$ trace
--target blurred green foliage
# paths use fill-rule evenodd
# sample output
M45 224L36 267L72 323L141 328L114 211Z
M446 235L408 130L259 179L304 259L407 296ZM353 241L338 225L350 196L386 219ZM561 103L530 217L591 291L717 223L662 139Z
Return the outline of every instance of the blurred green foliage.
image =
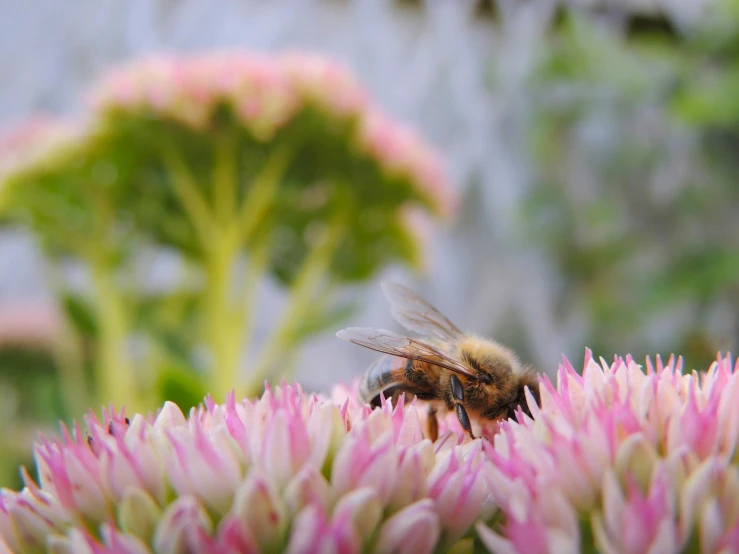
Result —
M21 483L18 467L21 463L30 467L33 461L32 444L40 427L49 429L61 417L68 416L59 384L60 373L53 355L45 348L11 344L0 346L0 416L6 424L0 442L2 453L0 457L0 486L18 487Z
M658 29L627 35L594 24L581 14L569 14L552 42L533 89L537 97L530 142L537 162L537 182L523 213L527 233L543 248L559 270L560 319L583 313L587 344L604 356L629 351L639 359L648 354L680 352L689 368L707 368L720 350L736 349L739 329L739 187L735 182L739 154L739 3L731 2L699 28L683 35Z

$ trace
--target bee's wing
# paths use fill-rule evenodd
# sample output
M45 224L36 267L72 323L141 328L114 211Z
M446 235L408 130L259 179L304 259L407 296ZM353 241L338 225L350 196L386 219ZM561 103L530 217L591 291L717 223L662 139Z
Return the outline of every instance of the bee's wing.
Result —
M390 281L384 281L381 285L384 292L391 305L391 312L396 320L409 330L441 341L454 342L458 341L462 335L462 331L434 307L410 289L398 283Z
M337 337L352 343L357 344L376 351L404 358L426 362L471 377L477 376L474 371L459 361L454 359L440 349L422 342L398 334L391 331L382 329L351 327L337 333Z

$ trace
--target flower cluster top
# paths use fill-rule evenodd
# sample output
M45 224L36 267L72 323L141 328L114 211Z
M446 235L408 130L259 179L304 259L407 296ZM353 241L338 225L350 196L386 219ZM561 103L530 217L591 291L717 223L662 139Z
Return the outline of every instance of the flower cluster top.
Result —
M302 53L289 53L279 56L264 56L242 52L221 52L187 57L159 56L138 61L110 72L90 94L90 101L97 113L136 112L142 110L177 121L196 129L205 129L211 124L214 111L225 104L233 110L243 126L265 142L308 106L319 109L323 115L337 119L358 119L357 146L371 155L389 172L405 175L422 189L439 213L449 215L455 205L438 156L414 132L390 118L373 104L350 72L331 59Z
M135 232L148 240L202 258L214 226L242 226L246 248L274 232L271 269L279 280L289 283L323 227L343 217L350 222L331 270L342 280L363 280L392 259L423 265L420 214L447 217L455 212L458 202L438 153L410 129L387 115L371 101L350 72L331 59L300 53L265 55L237 51L181 56L155 56L136 60L108 72L91 88L84 113L63 131L55 121L33 125L0 144L0 189L4 203L62 253L75 252L77 241L60 242L72 218L81 236L102 234L89 214L97 209L92 201L101 196L116 216L106 224L118 245L129 241L127 233Z
M559 369L557 386L542 378L540 407L532 406L533 420L519 411L517 418L487 429L487 438L471 441L463 435L452 416L441 421L440 438L435 444L424 438L425 412L416 402L384 405L373 411L358 402L350 390L336 390L332 399L306 394L297 386L284 385L266 391L260 399L237 402L232 395L222 406L209 399L186 418L175 405L167 403L155 418L105 411L102 421L90 414L85 432L79 427L57 439L43 438L36 446L38 484L25 472L26 487L20 492L4 490L0 496L0 533L7 550L30 553L52 547L54 552L94 553L201 552L397 552L470 551L481 546L502 553L567 553L596 548L605 553L737 552L739 548L739 470L736 449L739 432L739 375L728 358L718 360L705 374L683 374L673 361L643 370L630 359L598 364L588 353L581 376L566 361Z

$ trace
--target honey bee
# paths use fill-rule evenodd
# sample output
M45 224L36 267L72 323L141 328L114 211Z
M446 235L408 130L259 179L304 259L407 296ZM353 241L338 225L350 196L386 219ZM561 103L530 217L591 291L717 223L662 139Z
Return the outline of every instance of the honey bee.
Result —
M536 374L531 370L522 366L517 357L511 350L493 341L480 338L464 333L434 307L407 287L393 282L382 282L382 288L391 305L391 312L396 320L409 330L425 337L423 341L382 329L351 327L337 333L338 338L387 354L371 365L364 375L359 391L361 399L374 407L380 405L381 397L397 399L401 394L414 395L420 400L429 402L429 437L434 442L438 437L437 410L454 410L463 428L474 439L470 416L487 420L514 417L518 406L531 417L525 394L527 386L535 400L540 405L539 386Z

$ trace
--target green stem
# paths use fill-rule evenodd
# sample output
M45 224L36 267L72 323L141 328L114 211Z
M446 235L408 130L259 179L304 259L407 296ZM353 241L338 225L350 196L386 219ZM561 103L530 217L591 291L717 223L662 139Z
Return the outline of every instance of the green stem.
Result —
M212 356L210 393L218 397L223 396L234 387L241 349L241 342L243 338L239 332L239 327L233 305L231 282L231 275L237 251L232 241L223 240L214 242L209 251L205 262L207 283L204 297L205 305L204 309L205 335Z
M113 402L117 408L125 405L128 412L132 413L146 408L140 405L140 400L126 346L127 332L127 321L125 303L114 280L114 273L109 265L99 259L92 263L92 278L97 298L99 335L97 369L97 389L99 401L103 403Z
M164 145L164 159L171 176L174 191L182 207L195 229L203 251L206 282L203 297L203 336L212 356L210 371L210 392L215 395L224 394L232 387L239 360L241 336L234 327L235 319L231 296L231 274L238 252L238 225L236 221L235 203L238 174L236 159L236 146L231 135L225 134L217 138L212 178L213 210L208 204L201 192L195 177L179 152L171 145Z
M206 332L209 340L213 362L211 369L211 394L224 395L233 387L242 350L241 317L234 305L232 291L232 273L239 249L238 226L235 221L238 170L234 137L226 131L216 138L214 166L212 180L214 213L213 230L213 239L207 250L206 271L207 277L206 300Z
M54 355L59 373L59 383L64 401L65 416L69 418L76 417L81 414L91 406L88 384L83 371L84 367L83 355L81 351L80 338L76 332L68 327L65 321L61 335L54 346Z
M596 554L598 551L595 541L595 537L593 532L592 523L589 517L584 515L580 517L580 521L581 553L586 554Z
M269 241L263 240L252 247L244 279L244 285L240 304L242 307L242 331L241 335L245 341L250 340L253 335L254 323L254 313L257 293L260 282L264 276L266 267L269 259Z
M223 137L217 146L216 165L214 172L214 201L216 209L218 227L213 234L214 238L207 249L206 268L207 279L206 314L207 335L213 357L210 393L217 395L226 395L233 387L238 387L237 372L244 345L252 331L252 314L256 289L268 259L268 245L266 240L253 244L246 277L247 281L246 289L242 295L234 295L232 289L231 274L242 244L254 242L255 237L275 199L279 183L289 160L288 151L284 148L279 148L273 152L249 188L241 206L236 207L236 189L238 178L234 146L228 137Z
M213 176L214 189L213 196L214 214L219 222L227 222L233 220L236 204L238 176L237 157L237 144L234 137L229 132L224 132L216 139L215 152L215 160Z
M256 177L244 199L238 215L241 228L241 234L243 242L248 244L260 228L266 214L273 203L278 189L278 185L284 175L285 171L290 160L290 150L284 145L272 152L264 166Z
M325 278L348 224L344 212L339 212L329 224L322 239L307 256L291 288L288 306L276 331L272 334L263 348L255 366L249 377L249 386L246 392L250 396L260 391L262 381L270 375L279 359L293 346L294 335L314 306L315 298Z
M173 146L165 144L163 148L163 156L170 175L174 191L184 210L192 222L202 246L207 246L211 239L211 234L214 223L210 209L199 190L195 179L181 156Z
M63 320L60 336L55 339L53 353L59 372L58 376L64 404L65 417L75 417L82 413L91 406L91 391L84 372L84 357L82 349L82 338L66 316ZM44 263L45 274L57 299L64 298L64 285L58 266L51 259ZM83 251L81 257L85 258Z

